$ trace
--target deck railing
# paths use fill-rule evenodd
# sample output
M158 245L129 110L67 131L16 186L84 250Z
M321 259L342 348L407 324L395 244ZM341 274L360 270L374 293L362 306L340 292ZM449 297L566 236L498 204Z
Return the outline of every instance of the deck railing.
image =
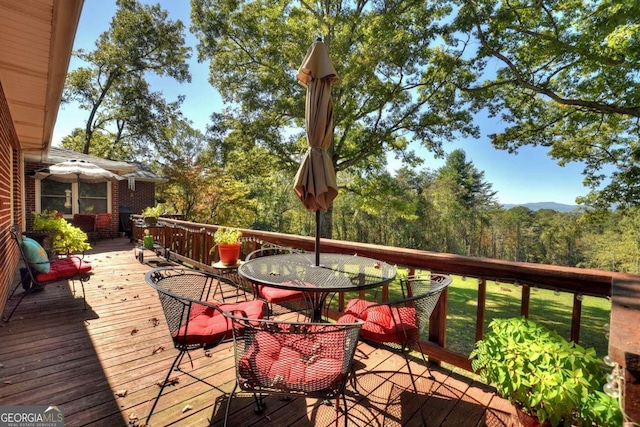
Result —
M623 274L592 269L585 269L474 257L327 239L321 239L321 252L351 253L378 259L407 269L409 274L422 270L451 274L478 279L475 331L475 340L482 339L484 332L487 298L487 280L521 285L520 314L529 316L532 287L573 294L570 339L579 343L583 295L610 299L612 292L612 280L631 277ZM148 228L158 243L165 247L169 256L198 268L209 269L216 255L209 252L214 245L213 236L218 226L162 218L157 227L134 226L132 238L140 240L144 228ZM422 345L432 361L448 363L470 371L471 365L467 355L452 351L446 347L446 339L448 304L445 291L431 318L429 329L429 342ZM315 238L247 229L242 229L243 237L255 239L257 248L259 240L310 251L314 250ZM330 313L331 317L337 317L345 306L344 296L338 296L338 310ZM389 294L387 286L382 289L382 299L386 300Z

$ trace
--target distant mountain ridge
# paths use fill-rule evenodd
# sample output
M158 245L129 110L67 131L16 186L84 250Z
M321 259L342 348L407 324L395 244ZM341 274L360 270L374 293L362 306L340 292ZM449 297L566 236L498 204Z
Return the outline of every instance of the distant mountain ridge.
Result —
M543 209L550 209L554 210L558 212L570 212L578 209L579 205L572 205L564 204L553 202L538 202L534 203L514 204L505 204L501 206L506 210L510 209L517 206L522 206L527 208L533 211L537 211Z

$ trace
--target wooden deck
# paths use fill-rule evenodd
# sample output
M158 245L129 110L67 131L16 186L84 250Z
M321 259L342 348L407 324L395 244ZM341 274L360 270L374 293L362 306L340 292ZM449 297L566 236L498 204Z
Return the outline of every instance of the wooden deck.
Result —
M162 381L177 353L169 336L157 295L144 281L144 273L151 268L167 263L146 251L144 265L134 258L134 246L125 238L99 241L87 256L94 268L94 274L86 287L88 309L84 311L78 282L74 298L71 283L54 284L25 298L10 321L0 326L0 405L57 405L64 410L65 426L142 426L159 389L157 383ZM413 426L422 424L418 411L422 410L430 426L514 426L510 404L493 394L491 389L466 377L438 367L432 367L436 380L420 379L418 396L412 391L403 357L360 343L356 356L358 395L350 387L347 392L349 426ZM181 372L176 372L177 384L165 388L149 424L153 426L222 426L227 396L235 382L232 349L229 343L208 351L192 351L193 369L186 357L181 366L185 372L192 373L204 381L198 381ZM254 414L251 395L233 398L229 426L327 426L335 424L335 409L314 399L295 399L284 401L272 396L266 398L267 410L261 415ZM5 313L9 312L17 300L16 295L6 304ZM413 373L426 371L424 367L416 362Z

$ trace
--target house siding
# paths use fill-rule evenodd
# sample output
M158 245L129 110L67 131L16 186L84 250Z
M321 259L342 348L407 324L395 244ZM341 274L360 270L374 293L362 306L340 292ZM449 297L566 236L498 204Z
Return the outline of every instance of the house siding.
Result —
M10 228L14 222L19 231L23 227L22 214L21 162L21 158L18 140L2 85L0 81L0 231L0 312L3 311L18 268L19 258L18 248L12 240L10 233Z

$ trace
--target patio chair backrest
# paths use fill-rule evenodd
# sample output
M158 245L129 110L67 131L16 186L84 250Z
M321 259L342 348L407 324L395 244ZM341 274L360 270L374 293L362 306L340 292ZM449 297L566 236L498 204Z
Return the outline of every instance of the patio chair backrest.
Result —
M339 324L292 322L261 319L257 320L243 317L241 313L224 313L232 322L237 385L245 392L306 396L324 398L335 398L344 392L351 368L362 322Z
M201 311L209 307L203 304L194 304L194 301L201 301L205 303L213 293L216 280L229 281L226 278L204 273L199 271L182 268L162 268L149 271L145 277L148 284L156 289L171 336L177 348L203 346L199 343L186 344L184 340L177 338L180 333L184 334L188 332L187 328L183 328L194 313L195 306ZM214 311L218 308L210 308Z
M300 253L305 251L301 250L295 249L291 247L287 247L268 242L262 241L261 244L262 247L249 253L244 260L250 260L258 257L275 255L291 253Z
M398 307L403 306L410 306L415 308L417 313L418 327L419 334L423 334L428 324L428 322L438 302L443 291L451 284L452 280L449 275L433 273L425 276L411 276L401 281L403 285L408 291L409 297L390 305Z

